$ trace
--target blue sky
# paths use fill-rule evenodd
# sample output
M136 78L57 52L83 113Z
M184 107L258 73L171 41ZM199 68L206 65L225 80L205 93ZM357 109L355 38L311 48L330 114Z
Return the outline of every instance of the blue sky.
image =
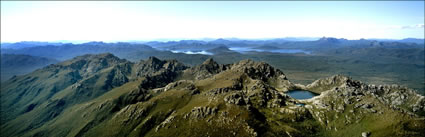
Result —
M223 38L245 38L249 39L260 38L305 37L332 37L353 39L368 38L383 38L400 39L409 37L418 38L424 38L424 1L381 1L377 2L365 1L345 1L341 2L333 1L303 1L299 2L293 1L234 1L230 2L220 1L128 1L124 2L112 1L91 2L83 1L52 2L46 1L27 1L21 2L1 1L1 42L29 41L85 40L112 41L168 39Z

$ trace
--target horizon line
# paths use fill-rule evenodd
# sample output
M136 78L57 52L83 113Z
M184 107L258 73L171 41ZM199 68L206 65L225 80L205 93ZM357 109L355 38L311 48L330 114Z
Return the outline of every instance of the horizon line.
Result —
M316 39L318 40L322 38L334 38L338 39L355 40L363 40L361 39L370 40L394 40L415 39L420 39L425 40L425 37L423 38L407 37L399 39L400 38L361 38L351 39L340 37L329 37L325 36L319 37L313 37L304 36L300 37L285 37L265 38L246 38L232 37L212 38L208 37L200 38L159 38L149 39L129 40L30 40L10 41L0 41L0 43L9 43L30 42L41 42L62 43L77 43L98 42L112 43L123 42L152 42L156 41L161 42L180 41L189 40L208 41L212 41L222 39L231 41L244 40L252 40L263 41L267 40L286 39L301 39L299 40L298 41L317 41L315 40L301 40L304 39ZM298 40L291 40L293 41L297 41Z

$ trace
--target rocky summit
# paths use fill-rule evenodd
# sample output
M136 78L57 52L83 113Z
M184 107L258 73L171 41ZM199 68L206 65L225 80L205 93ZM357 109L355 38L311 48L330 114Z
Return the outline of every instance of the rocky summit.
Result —
M310 84L304 85L292 83L282 70L276 69L267 63L244 60L231 64L219 64L211 58L199 65L190 67L175 60L163 60L153 57L133 63L110 54L97 54L80 56L54 65L50 65L26 75L13 77L1 85L1 136L153 136L277 136L281 137L310 136L405 136L420 137L425 135L425 98L414 90L396 85L370 85L343 75L338 75L317 80ZM291 97L287 93L293 90L305 90L320 94L310 99L300 100Z

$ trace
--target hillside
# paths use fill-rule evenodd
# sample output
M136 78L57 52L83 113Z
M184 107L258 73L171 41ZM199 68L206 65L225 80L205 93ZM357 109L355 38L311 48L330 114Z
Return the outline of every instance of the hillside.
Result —
M370 85L343 75L337 75L327 78L320 79L308 85L296 84L282 71L266 63L244 60L230 64L219 64L210 58L199 65L189 67L175 60L163 60L153 57L135 62L131 62L108 53L103 54L79 56L63 62L45 67L26 75L15 77L3 83L1 89L1 136L337 136L393 136L423 136L425 131L425 97L408 88L396 85ZM288 91L297 89L309 90L321 94L311 99L297 100L288 95Z
M23 42L9 43L3 43L2 41L0 48L3 49L20 49L33 47L42 46L49 46L47 45L55 46L59 46L64 44L66 43L62 43L46 42L29 41L21 41Z
M41 57L27 55L17 54L1 54L1 81L4 81L16 75L21 75L26 74L35 70L51 64L57 63L58 61L54 59Z
M279 48L272 46L259 46L261 47L257 47L254 49L258 49L271 50L275 50L279 49Z
M92 42L87 42L89 43L75 44L51 45L36 46L23 48L18 48L2 49L2 54L23 54L43 57L56 59L61 61L70 59L74 57L79 56L86 54L96 54L108 52L116 55L122 57L128 57L125 55L137 52L141 52L156 51L153 48L145 45L137 44L133 44L120 42L116 43Z
M120 58L134 62L154 56L160 59L175 59L189 66L193 66L198 65L208 58L212 58L220 63L232 63L247 59L266 62L279 69L284 70L290 76L292 81L304 84L308 84L319 78L327 77L337 74L343 74L348 75L356 79L372 84L398 84L417 90L420 94L425 95L424 73L424 45L419 43L409 43L398 41L390 41L368 40L364 39L356 40L351 40L326 37L316 40L302 41L278 39L263 40L219 39L211 41L193 40L185 40L164 42L156 41L146 42L142 44L138 43L119 42L113 43L95 42L91 42L79 44L65 44L58 46L50 45L42 45L34 47L15 49L2 49L2 54L24 54L45 57L63 61L78 56L86 54L95 54L109 52ZM168 47L176 47L174 51L169 51ZM210 55L196 54L193 53L207 53ZM262 47L266 49L256 49L256 47ZM245 50L250 51L256 52L245 52ZM186 55L185 52L192 52Z

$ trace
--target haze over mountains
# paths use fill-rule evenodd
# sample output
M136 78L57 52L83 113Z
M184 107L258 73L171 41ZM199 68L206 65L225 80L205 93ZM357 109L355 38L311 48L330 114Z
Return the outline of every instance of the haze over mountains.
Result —
M48 65L57 63L58 61L54 59L49 59L49 58L33 56L20 54L1 54L1 81L4 81L14 76L15 75L21 75L29 73L35 70L36 69L41 68Z
M207 43L209 42L219 44L228 44L232 42L239 41L249 42L254 43L263 43L278 42L301 41L315 41L321 39L320 37L287 37L283 38L279 38L257 39L251 39L229 38L221 38L217 39L211 38L207 38L190 40L168 39L157 40L145 41L139 41L135 40L131 41L126 41L106 42L109 43L123 42L132 43L144 43L148 45L151 45L147 43L155 44L153 43L170 42L185 42L183 41L189 42L189 41L201 43ZM54 46L68 44L79 44L88 43L92 41L76 41L60 40L62 41L48 42L32 41L10 42L2 42L1 44L1 48L8 49L17 49L29 47L42 46L52 45ZM363 40L367 40L385 42L402 42L422 44L424 43L424 39L412 38L398 39L400 40L394 39L377 39L372 38L368 39L360 39Z

